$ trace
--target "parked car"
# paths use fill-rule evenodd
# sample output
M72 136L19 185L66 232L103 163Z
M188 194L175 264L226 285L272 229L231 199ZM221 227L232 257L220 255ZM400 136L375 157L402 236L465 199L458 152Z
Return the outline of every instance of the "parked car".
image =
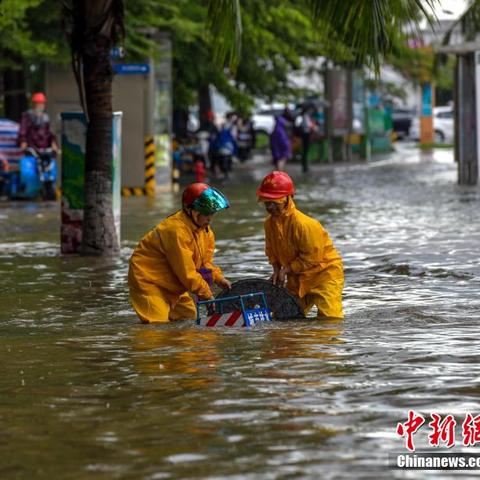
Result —
M440 106L434 107L433 112L434 143L454 143L454 110L452 106ZM420 119L415 116L410 131L410 137L414 140L419 140L420 136Z

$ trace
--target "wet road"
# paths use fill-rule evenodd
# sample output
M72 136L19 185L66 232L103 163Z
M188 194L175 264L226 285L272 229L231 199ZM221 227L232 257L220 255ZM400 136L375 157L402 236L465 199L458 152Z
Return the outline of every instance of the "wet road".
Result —
M102 261L58 256L58 206L42 204L0 204L0 364L0 478L125 479L219 478L224 479L329 478L450 478L447 474L387 470L388 452L405 451L404 441L395 434L396 422L405 420L409 408L427 415L432 412L457 415L457 450L461 443L461 423L467 411L478 415L480 391L479 335L480 305L480 189L458 187L451 150L441 150L429 155L403 145L398 152L367 164L316 168L304 179L295 165L290 170L297 184L297 206L322 221L344 258L346 270L345 319L342 323L309 321L274 324L246 332L202 330L184 322L160 327L140 326L129 305L126 284L127 260L138 238L164 216L175 210L180 197L163 193L154 200L134 197L123 202L121 259ZM263 254L262 208L255 203L254 189L269 167L259 164L256 169L242 168L235 180L220 186L233 201L231 210L216 217L217 261L231 280L270 273ZM416 447L426 447L428 428L415 435Z

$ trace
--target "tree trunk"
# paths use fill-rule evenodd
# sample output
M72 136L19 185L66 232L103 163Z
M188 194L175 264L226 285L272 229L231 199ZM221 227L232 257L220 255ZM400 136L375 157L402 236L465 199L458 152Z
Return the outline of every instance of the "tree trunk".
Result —
M187 139L188 110L180 108L174 108L173 113L173 131L177 139Z
M28 104L26 96L25 77L23 69L6 69L3 76L4 90L4 107L5 117L17 122L20 122L21 114L28 108Z
M198 100L199 112L200 130L205 129L209 122L209 113L212 109L211 99L209 85L207 84L199 87L198 90Z
M85 201L83 230L82 253L89 255L112 255L119 252L119 245L114 220L112 202L112 123L113 119L112 98L112 89L113 73L109 57L110 43L108 39L99 35L92 38L84 51L83 64L86 104L88 115L85 167Z

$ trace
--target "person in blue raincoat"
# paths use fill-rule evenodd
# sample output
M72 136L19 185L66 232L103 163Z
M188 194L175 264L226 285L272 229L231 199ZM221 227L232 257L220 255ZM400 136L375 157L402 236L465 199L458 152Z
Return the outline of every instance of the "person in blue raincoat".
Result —
M232 167L232 161L233 157L237 152L237 145L234 136L232 132L233 124L227 121L222 127L214 139L212 146L213 153L212 160L212 173L216 174L217 164L226 178L228 178L228 174Z

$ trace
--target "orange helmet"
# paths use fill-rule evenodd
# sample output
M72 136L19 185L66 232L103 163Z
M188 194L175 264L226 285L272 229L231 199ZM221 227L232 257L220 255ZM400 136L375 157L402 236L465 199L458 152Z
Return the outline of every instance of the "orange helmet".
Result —
M257 196L269 199L278 199L287 196L292 196L295 192L295 188L292 180L288 174L282 171L273 171L264 178L260 186L257 190Z
M47 99L44 93L40 92L37 92L33 94L31 98L32 103L34 103L45 104L47 101Z

